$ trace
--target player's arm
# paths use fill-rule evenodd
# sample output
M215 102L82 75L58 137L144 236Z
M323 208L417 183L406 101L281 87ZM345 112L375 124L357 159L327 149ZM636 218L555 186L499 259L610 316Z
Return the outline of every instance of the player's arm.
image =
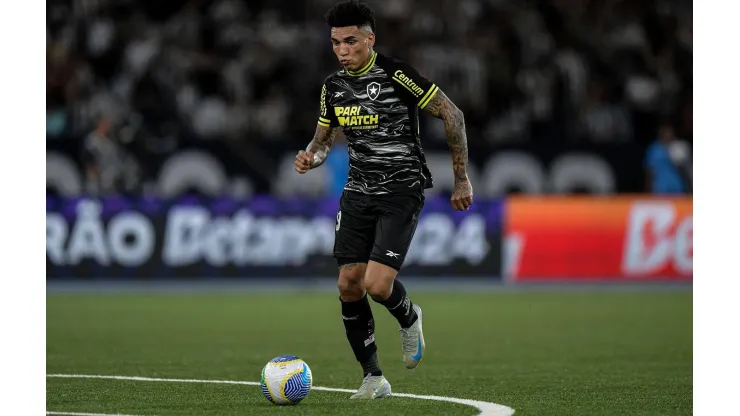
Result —
M452 154L453 169L455 185L451 199L454 210L468 210L473 200L473 190L467 174L468 160L468 148L465 128L464 113L443 93L442 89L437 89L434 95L422 109L430 115L443 120L448 144Z
M298 173L303 174L312 169L322 165L326 159L334 142L338 128L333 126L325 126L319 123L316 128L314 137L305 150L301 150L296 157L295 164L295 168Z
M320 123L317 125L314 137L305 150L301 150L296 157L295 164L295 169L298 173L303 174L312 169L322 165L325 161L334 142L338 128L333 126L325 126Z
M392 74L391 79L395 84L397 93L402 96L409 105L415 105L435 117L443 120L448 141L452 154L455 185L451 199L454 210L467 210L472 203L472 187L467 176L468 150L463 112L445 95L439 87L420 73L414 67L399 60L393 60L389 62L380 64L387 66L386 72Z
M313 138L305 150L299 151L294 163L295 169L298 173L303 174L309 170L322 165L325 161L334 142L339 125L335 114L330 110L331 106L330 99L331 93L327 87L327 81L325 81L321 88L320 101L319 103L320 107L319 116L315 133Z

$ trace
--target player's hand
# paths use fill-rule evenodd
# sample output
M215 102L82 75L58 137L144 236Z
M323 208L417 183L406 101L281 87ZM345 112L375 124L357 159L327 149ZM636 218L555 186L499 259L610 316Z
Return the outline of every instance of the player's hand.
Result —
M301 150L297 155L294 164L295 170L300 174L305 174L311 167L313 161L314 153Z
M452 208L457 211L465 211L469 209L473 202L473 190L470 182L467 178L464 180L456 180L453 192L451 198Z

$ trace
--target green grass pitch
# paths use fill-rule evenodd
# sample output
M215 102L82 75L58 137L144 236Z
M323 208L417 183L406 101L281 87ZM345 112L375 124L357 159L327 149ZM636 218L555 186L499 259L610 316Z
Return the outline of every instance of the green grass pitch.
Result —
M413 301L423 307L427 349L423 363L413 372L403 368L397 323L380 305L373 304L380 363L395 392L443 396L493 402L514 408L517 415L688 415L692 413L692 292L561 292L421 293L409 287ZM275 355L290 354L303 358L311 367L315 386L357 389L363 377L345 338L336 293L253 293L47 295L47 373L116 375L172 378L258 381L262 366ZM139 415L376 415L380 414L433 415L475 415L478 410L463 405L396 397L368 402L349 401L347 393L313 391L297 406L281 407L270 404L256 386L47 378L47 411L63 412L117 413Z

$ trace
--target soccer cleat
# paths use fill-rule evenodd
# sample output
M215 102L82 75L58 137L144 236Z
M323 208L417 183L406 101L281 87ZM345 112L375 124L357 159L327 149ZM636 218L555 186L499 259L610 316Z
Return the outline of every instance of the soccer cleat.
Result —
M407 369L412 369L418 366L422 358L425 347L425 343L422 330L422 310L418 305L414 305L413 307L418 317L412 326L408 328L401 328L400 332L402 340L403 358Z
M366 400L382 398L391 395L391 385L384 376L373 376L369 374L363 379L363 382L359 389L349 399L361 399Z

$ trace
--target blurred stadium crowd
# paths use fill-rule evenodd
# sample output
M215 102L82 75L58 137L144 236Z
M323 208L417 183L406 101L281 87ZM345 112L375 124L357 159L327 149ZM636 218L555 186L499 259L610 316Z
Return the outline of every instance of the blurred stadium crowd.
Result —
M271 177L270 167L286 153L303 149L312 136L316 123L320 82L338 66L331 50L323 14L335 0L48 0L47 5L47 141L80 140L81 157L90 171L96 165L120 166L119 171L134 170L145 171L148 158L169 154L190 143L221 141L242 158L248 175ZM692 5L690 1L600 0L365 0L377 12L377 50L406 60L435 82L464 110L473 161L490 155L492 147L514 143L639 143L644 152L657 136L659 126L671 124L677 136L692 144ZM426 116L423 125L425 151L447 150L442 124ZM95 137L116 137L103 143Z

